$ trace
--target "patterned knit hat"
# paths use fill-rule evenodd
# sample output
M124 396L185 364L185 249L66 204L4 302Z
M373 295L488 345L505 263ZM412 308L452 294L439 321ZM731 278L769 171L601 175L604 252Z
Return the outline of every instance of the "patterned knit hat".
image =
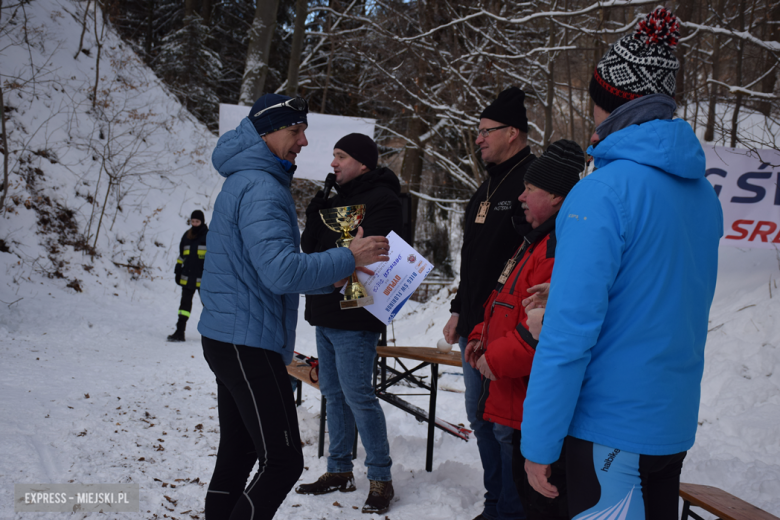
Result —
M634 34L623 37L615 43L599 62L590 83L589 92L596 105L610 113L620 106L636 98L653 93L660 93L675 97L675 77L680 65L673 53L679 39L679 22L671 12L662 7L658 7L644 19L640 21Z
M562 139L551 144L541 157L532 162L525 173L524 181L555 195L566 196L580 179L580 174L585 168L585 156L580 146L574 141Z

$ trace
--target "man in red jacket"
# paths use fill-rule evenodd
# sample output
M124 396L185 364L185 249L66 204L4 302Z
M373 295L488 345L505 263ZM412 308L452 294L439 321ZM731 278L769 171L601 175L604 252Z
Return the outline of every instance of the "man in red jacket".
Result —
M567 504L564 497L565 478L560 467L553 465L553 476L560 493L558 498L552 499L544 497L528 485L519 450L520 429L523 415L523 406L537 341L528 330L527 317L522 301L530 296L529 288L551 281L555 250L555 218L566 196L579 179L585 165L584 155L581 147L572 141L560 140L550 145L544 154L530 165L525 175L525 189L519 198L532 231L525 235L523 243L508 261L485 307L484 320L475 327L469 336L465 354L466 360L483 375L483 385L477 413L482 419L513 428L513 476L528 520L568 519Z

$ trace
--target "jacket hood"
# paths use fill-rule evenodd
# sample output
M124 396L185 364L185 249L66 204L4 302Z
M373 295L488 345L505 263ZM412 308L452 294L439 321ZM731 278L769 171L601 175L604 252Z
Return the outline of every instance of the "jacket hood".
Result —
M260 136L248 118L244 118L237 128L226 133L220 138L212 155L212 163L221 175L226 178L239 171L250 170L261 170L269 173L289 186L295 169L294 165L289 171L285 171L281 163L274 155Z
M705 157L702 147L689 124L680 118L671 120L654 120L638 125L632 125L611 134L596 146L590 146L586 152L594 158L596 167L600 168L616 160L626 160L659 169L667 173L683 178L694 179L703 178L705 174Z
M379 167L356 178L342 186L338 186L338 192L343 196L355 196L365 191L369 191L380 186L384 186L392 190L395 195L400 195L400 181L394 172L388 168L384 167Z

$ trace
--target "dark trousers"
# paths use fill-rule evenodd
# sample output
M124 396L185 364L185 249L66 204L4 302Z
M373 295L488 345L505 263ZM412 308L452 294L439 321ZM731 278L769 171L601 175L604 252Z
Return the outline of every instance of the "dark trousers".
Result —
M289 379L281 355L264 349L225 343L202 337L202 344L205 358L216 377L220 438L215 468L206 497L205 515L207 520L271 519L303 471L303 458L295 404L289 385ZM247 479L256 460L260 462L258 470L247 486Z
M185 287L182 287L182 294L178 314L178 321L177 328L181 327L182 332L184 330L192 309L192 303L196 289L199 295L200 288L193 289Z
M679 486L682 465L687 452L661 456L654 456L631 453L568 436L565 448L567 460L566 473L568 482L570 514L575 518L591 517L596 512L611 510L615 516L629 520L666 520L678 518Z
M569 520L568 511L565 450L566 442L561 457L551 465L551 474L549 482L558 488L559 496L553 499L545 497L532 488L528 480L525 468L525 459L520 450L521 430L514 430L512 440L513 455L512 460L512 469L513 477L527 520Z

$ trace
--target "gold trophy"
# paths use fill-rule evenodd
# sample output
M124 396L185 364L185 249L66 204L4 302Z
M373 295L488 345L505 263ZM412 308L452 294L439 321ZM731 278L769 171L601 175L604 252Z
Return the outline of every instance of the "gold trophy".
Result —
M320 215L325 225L333 231L341 233L341 237L336 241L337 247L348 247L353 239L350 231L357 229L364 219L365 211L365 205L351 205L320 210ZM350 276L344 294L344 300L340 302L341 309L347 309L358 308L373 304L373 297L368 294L364 286L359 282L355 271Z

